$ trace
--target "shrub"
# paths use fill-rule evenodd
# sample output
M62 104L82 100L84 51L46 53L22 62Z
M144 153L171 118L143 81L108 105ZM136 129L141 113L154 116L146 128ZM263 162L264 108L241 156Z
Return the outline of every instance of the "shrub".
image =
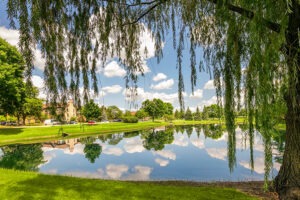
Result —
M126 116L128 117L124 117L123 120L124 123L137 123L138 122L138 118L133 116Z

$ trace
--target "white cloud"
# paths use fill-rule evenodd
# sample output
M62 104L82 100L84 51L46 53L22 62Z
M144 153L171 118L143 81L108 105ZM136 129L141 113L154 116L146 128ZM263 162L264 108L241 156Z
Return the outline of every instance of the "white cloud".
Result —
M45 63L46 62L44 57L43 59L42 53L40 49L36 49L34 52L34 63L33 61L34 66L40 69L40 70L44 70Z
M157 151L153 153L156 154L162 157L173 160L176 160L176 154L169 150L160 150L162 151Z
M34 86L40 89L44 88L44 81L40 76L34 75L31 77L31 79L33 86Z
M167 166L169 164L169 160L159 159L161 158L156 158L155 161L156 163L163 167Z
M18 49L19 37L19 31L17 30L12 29L8 29L5 27L0 27L0 37L4 39L9 43L12 45L17 47ZM34 66L42 70L44 69L45 61L45 60L42 56L41 50L36 48L34 51L34 63L33 61Z
M126 75L126 71L115 61L111 61L111 62L107 64L104 68L99 71L103 71L104 75L107 77L124 77Z
M163 81L155 85L151 85L150 88L157 90L171 89L171 88L174 84L174 80L172 79L168 79L170 80Z
M209 99L207 100L203 100L197 105L201 108L203 108L203 106L209 106L213 104L217 104L217 97L215 96L214 96Z
M126 144L124 146L125 151L128 153L139 153L144 151L146 149L143 146L142 141L141 139L135 138L128 138L130 139L126 140Z
M209 156L211 156L211 157L223 160L226 160L227 154L227 149L225 148L206 148L206 150Z
M164 101L164 102L168 102L173 104L176 102L178 102L178 93L169 93L171 94L157 92L151 93L153 92L145 92L143 88L137 88L137 90L136 92L131 88L123 90L123 94L125 97L127 101L143 101L147 99L151 99L158 98ZM188 95L184 92L183 95L185 97Z
M144 60L141 67L142 72L138 71L137 71L133 74L140 75L141 75L143 71L143 74L150 73L151 71L147 64L145 60Z
M113 85L111 86L107 86L102 88L102 90L106 93L117 93L121 92L122 88L120 85Z
M204 85L204 89L210 90L215 89L214 82L214 80L210 80Z
M14 46L18 47L19 37L19 31L17 30L12 29L8 29L5 27L0 27L0 37L4 39L9 43Z
M172 144L179 146L180 146L184 147L188 145L188 141L186 140L184 136L181 135L181 136L175 138L175 139Z
M191 143L196 147L200 149L201 149L205 148L204 141L199 138L194 138L196 139L191 139Z
M44 91L44 81L40 76L34 75L31 78L31 79L33 86L37 87L39 91L39 93L38 97L42 99L46 99L47 96Z
M120 179L124 173L126 173L128 170L128 166L126 165L118 165L110 164L106 166L106 172L109 177L113 179Z
M253 170L258 173L260 174L264 174L265 172L264 168L265 168L264 162L264 158L262 157L258 157L254 159L254 168ZM245 160L241 161L240 160L239 164L246 168L251 170L251 166L249 161L243 161Z
M199 89L198 88L195 92L194 90L194 94L190 94L190 98L201 99L203 96L203 90Z
M158 73L157 75L153 77L153 81L155 81L155 82L163 80L167 78L167 76L163 73Z
M141 166L139 165L134 167L135 173L128 176L126 179L131 180L148 180L150 175L152 171L152 168L145 166Z
M105 148L103 151L104 154L111 155L119 156L123 154L124 153L122 149L115 147L111 147L113 148Z

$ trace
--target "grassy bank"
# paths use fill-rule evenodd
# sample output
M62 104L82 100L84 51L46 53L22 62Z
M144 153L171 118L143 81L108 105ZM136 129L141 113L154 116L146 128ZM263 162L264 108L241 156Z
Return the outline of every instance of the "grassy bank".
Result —
M117 123L110 123L91 125L82 125L78 124L74 125L52 126L26 127L0 127L0 145L8 144L21 143L36 142L48 140L52 140L62 138L62 132L67 133L69 137L75 137L109 133L118 132L134 131L137 130L148 129L161 126L170 125L182 125L203 124L220 123L220 121L216 119L217 120L193 121L187 121L181 120L173 121L172 123L160 121L152 122L127 123L115 122Z
M47 175L31 172L24 172L4 169L0 169L0 199L5 200L9 200L20 199L24 200L41 199L53 200L57 199L61 200L68 199L78 200L89 199L106 199L118 199L122 200L127 199L170 199L191 200L195 199L208 200L220 200L224 199L239 200L253 200L258 198L251 197L234 189L218 187L208 186L177 185L165 183L166 184L153 183L114 181L78 178L62 176Z

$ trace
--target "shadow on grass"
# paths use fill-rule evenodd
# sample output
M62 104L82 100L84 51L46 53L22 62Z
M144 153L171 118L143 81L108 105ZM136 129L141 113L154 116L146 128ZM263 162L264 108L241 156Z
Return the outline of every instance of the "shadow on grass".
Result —
M28 179L16 183L16 185L9 187L7 195L14 195L14 199L30 200L35 199L43 199L52 200L57 199L61 200L68 199L98 199L115 199L119 200L130 199L155 199L159 200L166 199L173 199L190 200L194 199L211 200L222 200L228 199L235 200L242 199L247 200L254 199L236 191L230 189L199 187L171 186L167 186L145 183L137 183L108 181L90 180L60 176L50 176L39 174L32 178Z
M23 128L0 128L0 135L15 135L19 134L23 132Z

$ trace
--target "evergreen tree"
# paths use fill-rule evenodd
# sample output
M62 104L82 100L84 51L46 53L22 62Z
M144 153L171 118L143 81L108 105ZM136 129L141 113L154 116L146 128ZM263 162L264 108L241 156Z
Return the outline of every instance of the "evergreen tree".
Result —
M184 116L185 120L193 120L193 116L191 110L188 108L190 107L188 107L185 113L185 118Z

